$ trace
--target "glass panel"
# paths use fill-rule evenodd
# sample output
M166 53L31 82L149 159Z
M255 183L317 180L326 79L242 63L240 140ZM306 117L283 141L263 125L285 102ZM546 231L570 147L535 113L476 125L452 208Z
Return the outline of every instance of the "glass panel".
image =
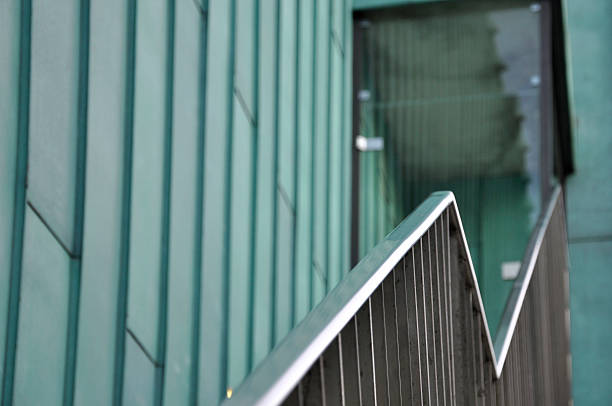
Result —
M462 2L457 4L411 6L372 14L357 22L359 54L360 133L366 137L383 137L385 144L384 150L360 153L360 255L364 254L434 190L452 190L456 195L491 329L495 332L513 281L507 280L518 267L541 209L542 182L540 93L541 69L540 7L528 3L509 6Z

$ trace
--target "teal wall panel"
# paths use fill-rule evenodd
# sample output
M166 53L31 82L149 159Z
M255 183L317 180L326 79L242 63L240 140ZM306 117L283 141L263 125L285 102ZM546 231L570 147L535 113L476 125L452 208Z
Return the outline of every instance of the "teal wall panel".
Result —
M576 1L566 0L569 51L574 121L574 136L573 143L576 165L576 175L568 180L567 208L568 212L568 230L572 239L599 236L612 237L612 164L610 158L612 151L612 138L609 133L612 129L612 85L609 68L612 64L612 51L608 43L612 37L612 28L609 23L609 17L612 13L612 3L604 1L595 1L586 6L581 6Z
M124 149L123 133L125 108L124 98L125 76L125 61L126 9L124 1L102 1L96 0L91 2L91 13L97 17L91 21L90 42L90 60L88 118L89 129L88 133L86 183L88 187L85 199L85 224L83 240L84 250L82 258L81 297L79 315L79 327L76 370L83 372L77 374L75 386L75 404L111 404L113 389L116 315L120 261L121 210L123 201L122 188L125 173L121 159Z
M32 405L37 404L58 405L62 404L64 384L64 371L66 351L66 335L68 327L68 300L70 265L69 257L35 213L28 208L26 214L24 253L22 279L14 394L13 402L17 405Z
M258 99L257 134L256 138L258 154L257 158L255 246L255 269L254 292L261 292L253 297L253 312L252 363L257 364L271 350L272 314L271 308L272 304L271 295L273 259L273 201L276 195L276 189L273 181L274 173L274 118L275 106L274 102L276 70L275 66L276 34L275 27L277 19L276 12L276 0L260 0L259 25L259 44L260 54L259 58Z
M229 355L228 386L235 387L243 380L250 368L250 340L244 338L250 336L252 293L253 258L252 245L254 221L253 215L255 194L255 186L253 180L253 171L256 151L255 124L256 107L255 92L257 71L254 70L256 47L254 34L257 3L242 3L236 10L236 60L233 105L233 126L234 136L232 144L232 172L231 235L230 273L229 288L230 295L229 314Z
M0 135L0 198L0 326L6 325L8 313L8 304L10 280L12 236L13 226L14 195L16 174L18 103L19 64L19 51L20 7L18 1L5 1L0 4ZM4 359L4 352L0 357L0 379L3 379ZM6 334L0 334L0 349L4 349Z
M564 0L565 9L567 56L573 118L573 147L576 172L567 180L567 209L570 250L570 295L573 396L575 405L603 405L612 398L608 377L612 374L612 356L608 348L612 334L610 315L612 311L612 297L609 291L612 281L612 149L612 111L610 67L612 63L612 49L610 45L612 30L609 17L612 13L612 2L601 0L586 2Z
M198 364L193 359L195 346L199 345L194 338L195 325L191 321L196 317L197 291L193 287L199 279L201 261L198 257L201 246L201 215L202 211L201 192L202 183L201 174L203 164L201 150L203 116L199 115L201 106L201 82L200 50L203 45L203 20L191 2L177 1L176 6L174 48L174 78L172 144L171 204L169 238L167 353L165 361L164 404L189 404L192 392L191 388L194 371L193 366Z
M229 261L229 292L230 296L228 313L229 325L229 363L228 380L229 386L234 387L241 382L248 372L248 351L249 343L244 337L248 337L250 262L250 242L251 238L250 227L253 201L252 197L253 191L250 173L252 166L252 153L253 145L252 128L236 97L234 95L234 112L233 116L235 133L232 145L233 150L231 187L234 198L231 203L231 244L232 250Z
M329 36L330 30L329 0L316 0L316 39L315 43L316 49L315 56L316 60L315 71L316 77L314 81L315 91L315 105L313 143L314 164L312 168L314 178L313 201L314 206L313 215L313 256L312 261L313 271L311 276L314 280L313 285L313 300L314 304L318 303L325 295L328 285L328 248L326 244L328 240L327 227L327 197L329 174L329 138L327 132L327 124L330 104L328 98L331 45L331 41Z
M601 241L597 242L575 243L570 244L570 281L571 342L573 378L572 387L574 401L576 405L599 405L606 404L612 397L612 388L609 384L610 362L609 349L612 326L609 319L612 312L612 302L610 298L609 289L611 276L612 241Z
M226 174L228 170L226 137L228 124L232 117L228 115L227 106L229 101L233 102L233 95L227 91L229 78L228 74L234 69L228 69L228 55L230 47L230 2L221 0L209 1L208 30L207 83L206 101L204 207L203 252L201 322L200 365L206 367L200 369L199 400L201 404L215 404L223 395L219 387L224 386L227 379L223 356L223 338L222 326L227 316L223 296L223 279L228 271L227 265L224 261L224 237L226 232L225 211L229 203L225 200Z
M236 58L234 91L237 98L249 121L254 125L255 95L255 89L256 83L253 79L255 74L255 55L257 51L255 44L255 37L254 33L257 1L239 2L236 11Z
M343 0L343 14L342 39L343 61L342 86L342 113L341 134L343 140L341 149L344 151L351 151L351 153L343 153L341 161L344 165L342 171L343 198L341 208L343 219L341 234L342 242L342 247L349 247L351 235L351 219L352 207L352 158L353 144L352 111L353 89L352 83L353 77L353 63L352 20L352 9L350 0ZM343 251L342 269L346 273L351 269L350 258L350 249L346 248Z
M40 1L33 2L32 75L28 70L28 12L20 17L16 3L1 4L11 22L2 25L1 56L0 75L3 136L0 182L3 233L0 237L2 292L0 337L18 340L17 381L12 381L13 362L7 357L10 371L2 385L20 405L36 396L67 404L216 404L241 381L340 279L348 260L350 197L350 57L350 2L292 0L213 1L159 0L153 2L75 1L52 7ZM32 336L30 321L45 318L58 321L45 335L60 349L50 354L22 350L41 338ZM40 393L25 393L25 374L34 374L30 360L43 355L54 355L52 369L39 371L35 379L46 379ZM63 254L62 273L54 268L54 282L41 288L32 264L53 266ZM26 166L29 170L27 244L22 267L20 261ZM13 344L2 343L2 356L15 354Z
M292 327L292 318L294 313L293 290L294 272L293 261L294 251L293 244L295 236L296 187L295 183L296 167L295 157L296 149L296 69L296 57L299 45L296 41L297 27L296 20L297 4L295 0L281 1L280 16L279 38L278 107L278 141L277 151L278 179L275 198L277 202L276 223L277 227L276 232L276 252L274 305L276 309L274 313L274 334L276 338L275 343L279 342Z
M311 212L311 184L313 173L312 161L313 131L312 113L313 109L313 75L314 63L313 54L314 50L313 43L313 14L314 10L312 2L299 1L299 26L298 39L300 45L298 51L298 72L297 125L297 160L296 164L297 176L296 223L295 280L295 320L299 321L306 315L311 305L311 237L312 233Z
M158 346L159 291L161 282L162 216L164 192L163 187L164 161L165 98L166 58L166 2L161 0L142 3L137 6L136 27L136 62L135 83L132 190L128 308L127 325L137 335L146 349L152 354L156 354Z
M341 133L342 111L341 95L342 89L342 57L340 45L338 41L337 27L333 25L331 45L330 103L329 143L329 172L328 181L329 195L327 203L328 214L327 219L329 241L328 246L329 253L327 266L329 270L329 284L330 288L334 286L341 280L343 271L341 259L343 253L342 246L343 242L341 228L342 224L341 217L343 213L341 200L342 196L342 176L343 134ZM338 6L341 2L333 2L332 16L334 24L339 23L336 15L340 13Z
M126 405L148 406L154 404L155 367L143 352L141 348L131 335L128 335L126 341L125 376L124 389L122 401Z
M32 1L32 32L30 102L28 192L28 199L54 231L64 246L72 252L75 248L73 239L75 203L75 188L77 157L78 67L79 52L78 41L80 33L79 12L79 1L74 0L55 4L42 1Z

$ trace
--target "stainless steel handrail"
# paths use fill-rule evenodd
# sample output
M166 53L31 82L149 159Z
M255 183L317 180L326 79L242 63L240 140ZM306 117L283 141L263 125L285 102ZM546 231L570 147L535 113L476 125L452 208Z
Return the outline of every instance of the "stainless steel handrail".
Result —
M268 405L281 403L341 331L410 249L421 239L446 209L453 210L460 239L459 249L463 251L468 267L468 281L472 284L485 340L485 355L493 362L496 378L500 377L517 322L541 247L545 232L560 195L560 187L556 187L530 241L522 266L507 303L494 344L491 337L479 288L456 201L453 192L435 192L426 200L366 256L316 308L296 327L243 383L224 404Z
M495 370L498 378L501 374L503 367L519 316L533 273L539 253L555 207L560 196L561 189L558 185L554 190L548 203L546 209L540 217L529 242L518 274L506 303L495 338L494 347L496 358Z

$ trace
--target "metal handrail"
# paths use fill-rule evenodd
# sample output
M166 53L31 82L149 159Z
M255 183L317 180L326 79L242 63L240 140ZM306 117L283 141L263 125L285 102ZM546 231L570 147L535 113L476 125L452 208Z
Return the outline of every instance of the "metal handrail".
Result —
M409 250L423 237L445 210L453 210L460 239L460 248L467 263L468 271L468 282L472 284L482 327L487 355L493 362L496 378L500 377L517 322L547 227L560 195L560 187L556 187L544 212L537 223L516 281L510 295L493 345L477 280L455 197L452 192L435 192L428 198L366 256L305 318L247 378L235 392L231 399L226 399L224 404L268 405L281 403L363 305Z
M533 273L539 253L555 207L561 194L561 189L558 185L553 192L546 208L538 220L537 224L528 244L520 269L509 296L497 331L494 343L494 347L496 358L495 369L498 379L501 374L503 367L519 316Z

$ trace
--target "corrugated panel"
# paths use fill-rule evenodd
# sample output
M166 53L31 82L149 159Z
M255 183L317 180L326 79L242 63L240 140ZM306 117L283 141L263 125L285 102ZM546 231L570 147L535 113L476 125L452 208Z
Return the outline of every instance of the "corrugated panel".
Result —
M23 2L24 15L14 2L6 10L13 25L3 24L2 54L20 55L20 59L3 58L0 75L11 91L2 93L2 121L11 137L1 139L7 167L2 173L2 221L7 221L0 243L4 287L8 287L2 307L2 347L10 373L3 377L3 401L24 401L38 395L68 403L216 403L226 396L226 388L238 386L244 377L339 279L348 266L348 215L350 207L350 58L346 57L351 35L350 3L258 0L245 4L236 1L127 3L92 0L65 4L52 10L40 2L33 3L32 76L29 72L29 2ZM36 351L15 354L16 343L25 348L40 339L27 323L45 317L62 319L45 337L55 337L54 370L31 371ZM66 256L66 266L50 286L48 296L35 297L55 254ZM28 211L28 236L21 267L26 163L30 169L28 192L33 210ZM24 392L24 369L46 381L39 392ZM21 272L29 290L20 289ZM45 240L44 250L31 244ZM63 302L62 309L44 306Z

